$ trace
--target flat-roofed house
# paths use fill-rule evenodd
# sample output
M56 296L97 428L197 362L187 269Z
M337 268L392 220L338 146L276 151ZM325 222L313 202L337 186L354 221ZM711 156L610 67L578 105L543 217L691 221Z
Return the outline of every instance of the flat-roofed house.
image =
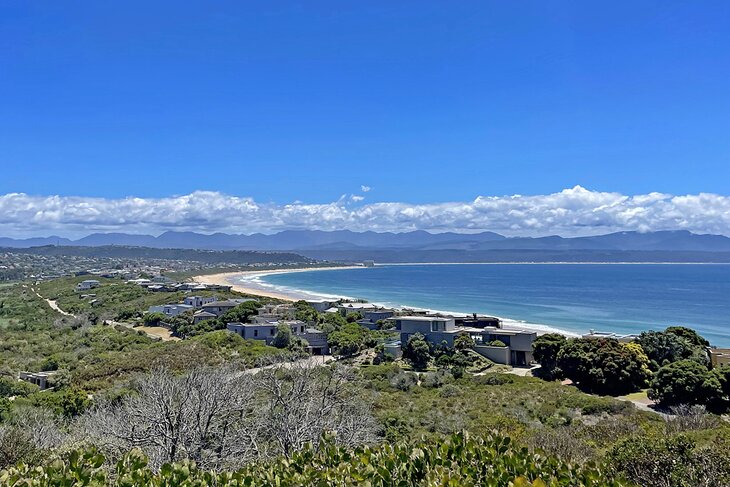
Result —
M490 327L483 328L472 328L469 333L475 343L474 350L493 361L503 364L518 366L526 366L533 362L533 343L537 336L535 332L525 330ZM490 345L497 341L502 342L505 347Z
M223 301L215 301L203 304L201 307L204 311L211 313L217 316L220 316L242 303L231 300L225 300Z
M218 317L214 314L206 311L199 311L193 314L193 323L195 324L199 323L203 321L209 320L217 318Z
M20 372L19 376L20 380L34 384L38 386L42 390L48 389L53 384L49 381L56 372L54 371L50 371L46 372Z
M298 320L279 321L248 323L233 322L227 324L227 329L232 332L236 333L244 339L265 341L267 345L271 344L281 324L287 325L291 328L292 334L307 341L310 353L317 355L329 353L329 349L326 334L318 329L309 328L305 322Z
M474 350L478 353L497 363L518 366L525 366L533 362L533 353L532 344L536 338L537 333L523 330L492 327L477 328L457 327L453 317L410 315L412 316L397 316L391 319L399 330L401 343L405 345L413 334L420 333L431 345L437 345L443 342L452 347L457 336L467 333L475 342ZM493 344L498 340L506 346L497 346Z
M84 291L95 288L99 286L100 286L100 282L97 280L89 279L91 280L86 280L82 281L77 284L75 289L77 292L80 291Z
M318 312L324 312L333 306L337 302L323 299L318 300L305 300L311 306Z
M169 317L174 317L179 315L187 311L194 309L192 306L184 304L177 303L175 304L170 304L155 306L151 306L148 310L149 313L161 313Z
M216 298L211 296L210 297L194 296L188 296L183 299L183 303L194 307L199 308L206 304L211 303L216 301Z
M419 333L425 337L427 341L433 344L439 344L444 341L450 346L452 346L457 335L464 332L456 328L454 318L448 317L424 316L410 316L397 316L393 318L396 328L400 333L400 338L402 343L407 343L410 336Z
M708 351L710 358L712 368L724 365L730 365L730 348L723 348L725 349L717 348L708 348Z

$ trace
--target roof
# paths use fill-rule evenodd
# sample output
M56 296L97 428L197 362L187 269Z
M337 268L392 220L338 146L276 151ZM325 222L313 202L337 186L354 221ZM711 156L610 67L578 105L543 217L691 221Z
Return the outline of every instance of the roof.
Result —
M216 301L208 303L202 305L203 308L212 307L234 307L241 303L238 303L233 301L227 300L223 301Z
M213 317L217 316L215 314L204 311L200 311L196 313L193 315L197 317L203 316L208 317Z
M450 321L454 318L449 318L433 316L396 316L391 319L397 320L420 321L428 322L437 321Z
M379 308L378 306L372 303L343 303L339 305L340 308L345 307L343 308L358 309L375 309Z

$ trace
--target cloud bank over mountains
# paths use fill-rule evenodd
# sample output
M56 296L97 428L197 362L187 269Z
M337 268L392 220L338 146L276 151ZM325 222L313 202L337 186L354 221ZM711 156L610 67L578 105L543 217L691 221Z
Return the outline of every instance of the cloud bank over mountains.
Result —
M197 191L187 195L158 198L132 197L117 199L65 196L36 196L19 193L0 195L0 235L11 237L43 236L54 234L65 236L80 236L94 232L160 233L166 230L239 233L270 233L290 229L374 231L408 231L412 230L473 232L489 230L509 236L540 236L554 234L568 237L603 234L618 231L688 230L697 233L710 233L730 236L730 197L716 194L676 195L657 193L629 196L618 193L593 191L577 186L557 193L544 195L480 196L472 201L423 204L395 202L364 203L362 195L345 195L336 202L324 204L263 204L248 198L207 191Z

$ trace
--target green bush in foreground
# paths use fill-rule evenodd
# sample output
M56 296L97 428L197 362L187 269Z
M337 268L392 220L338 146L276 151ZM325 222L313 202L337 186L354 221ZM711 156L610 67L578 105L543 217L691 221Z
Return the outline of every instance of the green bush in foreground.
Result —
M374 448L362 447L352 450L341 448L326 440L317 447L309 445L289 458L251 465L236 472L217 473L199 470L192 462L166 464L156 473L147 468L147 461L141 453L133 451L118 463L113 474L105 473L103 456L93 451L73 451L43 467L21 466L0 472L0 484L12 486L58 485L71 486L101 486L106 485L129 486L299 486L322 485L352 486L357 485L384 486L405 485L412 486L624 486L630 484L613 479L593 465L575 466L550 458L530 453L527 449L513 445L509 438L491 437L483 438L471 437L467 434L456 434L443 441L385 444Z

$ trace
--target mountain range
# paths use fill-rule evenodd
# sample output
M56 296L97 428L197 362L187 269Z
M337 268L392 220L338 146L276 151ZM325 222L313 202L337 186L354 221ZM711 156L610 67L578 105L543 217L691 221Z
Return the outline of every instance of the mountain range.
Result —
M0 236L0 247L25 248L48 245L97 247L110 245L185 249L295 251L306 255L311 252L324 256L329 251L339 254L350 252L365 256L369 250L387 251L466 251L470 252L518 250L565 251L661 251L730 252L730 238L721 235L697 234L686 231L622 232L596 236L566 238L558 236L534 237L506 237L493 232L469 234L448 232L444 233L431 233L424 231L415 231L399 233L358 232L348 231L289 230L269 235L259 233L250 235L217 233L211 234L168 231L158 236L120 233L94 233L77 240L72 240L54 236L42 238L14 239Z

